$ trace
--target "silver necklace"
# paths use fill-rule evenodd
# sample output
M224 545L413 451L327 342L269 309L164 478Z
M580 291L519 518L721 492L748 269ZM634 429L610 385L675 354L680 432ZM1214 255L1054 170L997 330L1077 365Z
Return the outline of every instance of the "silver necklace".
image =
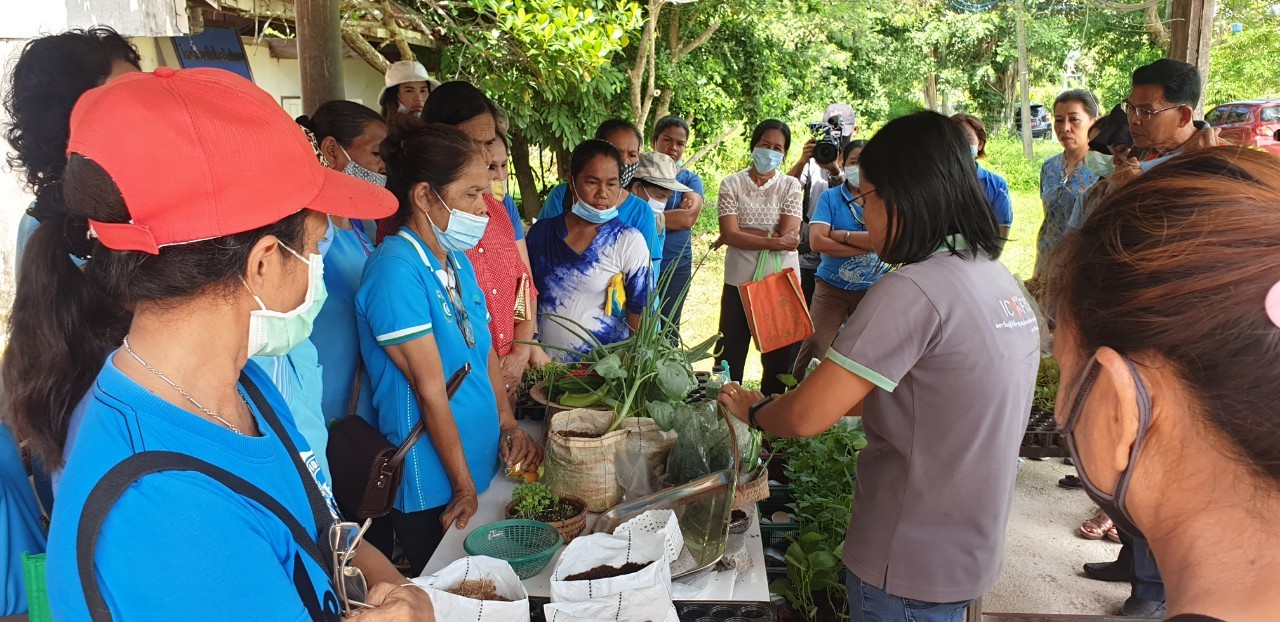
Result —
M241 435L245 435L236 425L202 405L185 390L169 379L161 372L147 363L134 352L130 345L126 336L123 341L123 345L127 352L141 365L148 371L156 376L173 388L200 411L225 426L233 432ZM243 394L240 399L244 400Z

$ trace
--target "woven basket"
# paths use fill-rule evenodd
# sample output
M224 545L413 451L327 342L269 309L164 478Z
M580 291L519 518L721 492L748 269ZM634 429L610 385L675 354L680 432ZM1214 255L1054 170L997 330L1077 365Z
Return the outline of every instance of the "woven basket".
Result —
M566 545L585 530L586 508L586 503L580 499L566 495L561 495L561 501L578 508L578 514L568 519L560 521L542 521L554 528L560 535ZM513 514L515 503L513 500L506 505L505 514L507 519L515 518Z
M759 502L769 498L770 493L766 468L761 466L754 469L747 475L745 480L740 480L735 487L733 509L745 509Z
M562 540L558 533L548 525L537 521L517 520L508 520L493 523L479 527L464 539L464 550L470 555L484 555L508 562L521 579L531 578L543 570L562 545Z
M542 432L542 441L544 446L549 434L551 421L557 413L575 409L572 407L564 406L550 400L544 382L539 382L529 389L529 395L531 399L545 407L545 415L543 419ZM597 405L587 408L589 410L609 410L607 406L601 405Z

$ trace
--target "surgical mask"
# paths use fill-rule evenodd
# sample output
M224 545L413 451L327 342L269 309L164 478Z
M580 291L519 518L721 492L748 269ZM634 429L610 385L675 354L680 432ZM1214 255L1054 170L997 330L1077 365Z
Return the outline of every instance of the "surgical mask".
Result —
M1087 474L1074 437L1074 431L1081 415L1089 393L1103 369L1096 359L1090 360L1080 384L1079 391L1074 399L1066 424L1062 428L1063 436L1087 495L1113 520L1117 529L1136 538L1143 538L1143 535L1126 508L1126 497L1140 452L1152 419L1152 404L1147 388L1132 362L1124 357L1134 380L1137 394L1139 419L1137 433L1130 454L1128 467L1117 478L1115 493L1109 494L1101 491Z
M499 201L503 200L506 194L506 182L503 180L494 180L490 182L490 194Z
M752 155L755 168L760 174L767 174L775 170L783 161L784 154L774 150L757 147L753 149Z
M853 187L860 187L860 169L858 165L853 165L844 167L844 174L846 182Z
M1087 152L1084 160L1086 168L1097 177L1104 178L1114 172L1115 168L1112 156L1091 150Z
M455 252L465 252L475 247L483 237L489 221L488 216L480 216L456 210L450 209L436 191L436 196L450 213L449 229L445 230L439 229L434 223L427 212L423 212L432 228L437 240L446 251Z
M330 249L336 236L336 230L330 217L326 217L328 224L324 235L318 243L318 253L322 256L327 255L328 250Z
M969 146L971 154L971 158L977 160L979 153L979 146L974 144L970 144Z
M611 207L605 210L598 210L583 201L579 198L572 207L572 212L587 221L594 224L601 224L606 223L612 220L618 215L618 211L617 207Z
M623 164L621 170L621 184L623 188L628 188L631 184L633 180L634 174L638 168L639 161L629 164Z
M367 181L381 187L385 187L387 178L386 175L372 171L355 162L343 148L339 145L344 154L349 159L342 172L353 177Z
M652 211L656 214L664 214L666 206L666 201L649 196L649 192L647 188L645 190L646 200Z
M248 344L248 356L284 356L308 338L312 331L315 319L327 298L327 292L323 276L323 257L313 253L308 260L282 242L278 242L281 247L308 265L308 284L303 302L296 309L286 312L268 310L263 302L241 277L242 282L261 308L250 312Z
M1139 165L1141 169L1144 173L1150 170L1156 166L1178 155L1181 155L1180 150L1152 160L1141 162Z

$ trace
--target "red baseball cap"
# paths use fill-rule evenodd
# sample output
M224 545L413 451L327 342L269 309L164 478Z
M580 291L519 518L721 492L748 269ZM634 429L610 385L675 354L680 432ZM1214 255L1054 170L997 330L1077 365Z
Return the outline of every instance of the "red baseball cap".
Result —
M102 167L118 186L131 217L130 223L106 223L90 220L90 232L107 248L159 254L159 248L240 233L267 226L305 209L343 217L377 219L393 214L398 203L390 192L371 183L322 166L301 129L269 94L244 78L223 70L205 68L178 70L162 66L151 73L130 73L82 95L71 114L68 153L82 155Z

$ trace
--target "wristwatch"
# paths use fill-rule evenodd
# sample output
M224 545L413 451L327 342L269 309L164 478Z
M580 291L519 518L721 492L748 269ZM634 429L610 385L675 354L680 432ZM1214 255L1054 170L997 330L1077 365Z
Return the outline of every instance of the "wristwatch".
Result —
M754 430L765 431L758 423L756 419L757 412L762 408L774 400L774 396L771 395L751 405L748 414L748 419L749 427Z

